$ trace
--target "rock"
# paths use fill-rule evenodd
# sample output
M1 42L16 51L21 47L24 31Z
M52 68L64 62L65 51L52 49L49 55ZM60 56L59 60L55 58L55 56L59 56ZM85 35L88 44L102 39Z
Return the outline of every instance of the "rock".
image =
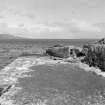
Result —
M81 56L83 56L83 55L80 48L79 47L71 46L55 46L51 47L47 49L46 50L46 54L50 55L51 56L63 58L73 57L74 58Z
M5 88L4 89L2 93L6 93L7 92L11 89L12 85L10 85Z
M95 44L105 44L105 38L102 39L98 41L97 40Z
M62 58L66 58L70 56L69 49L69 47L50 47L52 48L48 48L46 51L46 55L47 53L48 55Z
M56 44L58 45L54 45L53 47L65 47L61 44Z
M0 97L3 93L4 88L0 87Z
M0 87L0 96L1 96L5 93L9 91L9 89L13 86L11 85L4 87Z
M99 67L102 71L105 71L105 39L102 39L92 44L88 44L83 46L83 50L86 56L84 59L84 63L85 61L88 65L89 63L89 66Z

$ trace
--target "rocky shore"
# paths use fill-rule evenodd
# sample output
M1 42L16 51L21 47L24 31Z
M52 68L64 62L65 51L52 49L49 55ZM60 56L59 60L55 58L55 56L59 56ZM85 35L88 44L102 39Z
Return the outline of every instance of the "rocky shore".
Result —
M66 59L64 58L68 59L72 59L72 61L80 60L78 61L88 64L91 68L92 66L100 69L103 71L105 71L105 39L101 39L101 40L91 43L83 45L83 47L79 48L81 47L71 46L56 45L52 47L46 49L46 54L51 56Z
M100 40L94 43L85 45L84 44L83 48L85 52L85 56L86 55L84 59L85 63L86 63L90 66L97 67L103 71L105 71L105 39L101 39L103 40Z

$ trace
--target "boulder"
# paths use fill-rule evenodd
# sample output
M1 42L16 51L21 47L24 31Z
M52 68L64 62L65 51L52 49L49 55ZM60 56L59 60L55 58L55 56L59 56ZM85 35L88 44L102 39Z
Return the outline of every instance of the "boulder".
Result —
M50 55L51 56L63 58L66 58L70 56L69 49L69 47L60 47L62 46L59 47L55 46L57 47L51 47L47 49L46 50L46 54Z
M9 91L11 89L12 85L10 85L8 86L0 87L0 97L5 93Z
M85 61L88 65L89 63L89 66L99 67L102 71L105 71L105 42L104 44L105 40L105 39L102 39L92 44L88 44L83 46L83 50L85 54L86 57L84 59L84 63Z
M53 47L65 47L61 44L56 44L58 45L54 45Z
M63 58L74 57L74 58L78 56L82 56L83 55L80 48L73 46L52 46L54 47L49 47L51 48L46 49L46 54L50 55L51 56Z
M96 41L95 45L96 44L105 44L105 38L100 39L102 40Z

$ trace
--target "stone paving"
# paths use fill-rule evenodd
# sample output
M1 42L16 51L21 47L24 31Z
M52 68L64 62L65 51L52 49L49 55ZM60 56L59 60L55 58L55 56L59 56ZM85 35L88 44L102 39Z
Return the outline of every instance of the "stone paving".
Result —
M31 66L35 66L40 65L49 64L51 65L59 63L64 64L70 63L71 62L66 62L63 60L53 60L48 57L20 57L0 71L0 87L3 87L7 89L10 85L10 89L6 92L3 93L0 98L0 104L3 105L20 105L18 104L14 101L14 95L18 93L19 92L21 92L22 88L23 87L17 86L17 85L19 81L18 80L19 78L30 77L32 76L28 73L32 71L30 68ZM73 63L73 66L79 67L85 70L86 71L94 71L92 70L96 68L92 68L88 67L88 65L80 63ZM100 75L104 76L103 73L102 74L98 68L96 73ZM42 104L41 102L40 105L44 105L44 103ZM33 105L32 103L31 105Z

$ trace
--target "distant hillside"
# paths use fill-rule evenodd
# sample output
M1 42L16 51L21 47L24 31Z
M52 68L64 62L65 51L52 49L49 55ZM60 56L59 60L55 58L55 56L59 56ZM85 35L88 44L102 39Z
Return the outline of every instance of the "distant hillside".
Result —
M8 34L0 34L0 39L23 39L21 37L15 36Z

